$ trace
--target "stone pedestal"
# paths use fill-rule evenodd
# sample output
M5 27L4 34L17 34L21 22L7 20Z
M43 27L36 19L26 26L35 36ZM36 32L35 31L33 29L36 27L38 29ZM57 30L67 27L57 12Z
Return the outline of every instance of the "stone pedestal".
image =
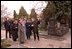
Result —
M56 23L54 19L50 19L48 23L48 35L56 35L56 32L55 34L56 30Z
M48 23L48 35L53 35L58 36L62 36L70 31L69 30L69 29L67 25L65 24L60 24L60 26L56 26L58 25L56 21L53 19L51 19Z

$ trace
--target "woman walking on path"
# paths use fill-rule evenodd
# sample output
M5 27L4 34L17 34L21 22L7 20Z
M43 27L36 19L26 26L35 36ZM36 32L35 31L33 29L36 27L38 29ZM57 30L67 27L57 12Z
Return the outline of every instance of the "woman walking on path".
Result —
M25 39L26 41L26 27L25 26L26 22L26 18L23 18L23 23L22 24L24 28L24 33Z
M25 41L24 30L23 23L22 25L23 21L22 19L19 19L18 30L18 39L20 44L23 44Z

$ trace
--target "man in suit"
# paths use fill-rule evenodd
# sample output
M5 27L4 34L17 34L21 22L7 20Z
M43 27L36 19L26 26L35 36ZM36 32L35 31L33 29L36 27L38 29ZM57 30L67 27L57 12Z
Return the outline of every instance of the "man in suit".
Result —
M11 38L10 30L10 26L9 17L7 20L7 17L4 23L4 25L6 32L6 38L7 40L7 35L9 31L9 38Z

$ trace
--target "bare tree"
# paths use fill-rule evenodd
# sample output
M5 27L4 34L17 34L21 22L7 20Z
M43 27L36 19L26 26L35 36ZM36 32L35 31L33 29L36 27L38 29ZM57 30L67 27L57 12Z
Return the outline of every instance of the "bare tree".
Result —
M42 1L32 1L33 5L33 9L34 7L35 11L40 12L46 7L47 3L48 2Z
M10 15L10 11L9 13L7 7L3 6L5 5L1 5L1 17L7 16Z
M8 8L3 5L1 5L1 27L3 27L3 23L5 19L4 20L5 17L10 15L12 13L8 12Z

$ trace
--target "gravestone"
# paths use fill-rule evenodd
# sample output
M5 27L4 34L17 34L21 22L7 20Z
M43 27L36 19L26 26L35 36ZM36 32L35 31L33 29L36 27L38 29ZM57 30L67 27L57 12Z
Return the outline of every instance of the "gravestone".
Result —
M57 34L58 36L62 36L69 32L69 29L68 24L67 24L65 19L63 17L60 22L60 26L58 30L57 29Z
M67 24L60 24L60 28L57 30L57 34L58 36L62 36L69 32L69 28L68 28Z
M56 31L55 27L56 29L56 24L55 19L51 18L50 17L48 24L48 35L56 35L55 31L56 33Z
M55 19L51 18L48 23L48 35L53 35L58 36L62 36L69 32L69 29L67 24L63 23L60 24L60 28L58 25L57 27L57 23Z

